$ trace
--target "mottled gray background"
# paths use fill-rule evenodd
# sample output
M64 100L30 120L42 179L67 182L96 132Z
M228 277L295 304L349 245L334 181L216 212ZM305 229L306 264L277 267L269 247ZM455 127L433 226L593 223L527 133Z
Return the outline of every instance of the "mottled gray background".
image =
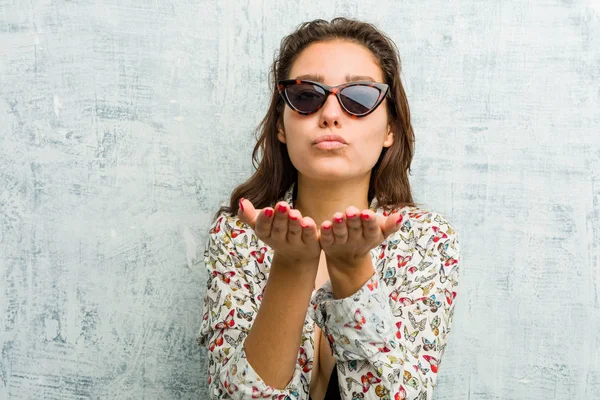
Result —
M354 16L376 23L397 42L418 142L412 177L416 200L450 219L462 237L462 278L453 334L441 368L436 399L600 399L600 1L393 1L389 0L353 1L27 0L0 0L0 399L206 399L205 352L196 345L206 276L201 256L211 216L233 188L251 174L252 131L268 106L267 71L280 39L302 21L319 17Z

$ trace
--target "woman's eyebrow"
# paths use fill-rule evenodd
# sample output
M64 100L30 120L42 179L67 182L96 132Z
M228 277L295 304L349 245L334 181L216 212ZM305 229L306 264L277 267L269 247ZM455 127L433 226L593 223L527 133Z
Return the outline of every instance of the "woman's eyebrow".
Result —
M369 76L355 75L348 75L346 76L346 80L347 82L362 81L369 81L373 82L376 80Z
M303 75L298 76L294 79L299 80L308 80L316 82L323 83L324 81L324 76L322 75L316 74L305 74Z
M316 82L323 83L325 79L323 75L317 74L306 74L295 77L296 80L308 80ZM374 82L376 80L369 76L357 75L346 75L346 82L365 81L369 81Z

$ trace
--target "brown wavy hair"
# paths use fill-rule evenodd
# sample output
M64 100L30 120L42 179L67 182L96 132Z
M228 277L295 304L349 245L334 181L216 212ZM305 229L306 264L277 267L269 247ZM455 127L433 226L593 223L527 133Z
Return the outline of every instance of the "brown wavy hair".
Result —
M270 105L267 113L256 129L257 142L252 153L253 166L256 170L248 180L235 188L232 192L229 205L222 206L215 215L213 221L223 212L233 215L238 213L239 201L242 197L252 202L256 209L274 206L293 183L297 183L297 171L290 160L286 145L277 139L278 124L282 124L282 118L285 105L278 92L277 80L288 79L292 65L304 48L314 43L335 40L347 40L364 46L374 54L383 73L384 80L390 87L387 110L394 136L394 142L390 147L384 148L371 173L368 194L369 205L374 195L377 199L378 205L388 212L406 206L415 206L412 195L409 181L410 167L414 153L414 135L411 123L408 101L400 78L401 62L395 43L372 24L364 22L340 17L329 21L319 19L300 24L294 32L282 39L280 49L274 60L269 76L271 95Z

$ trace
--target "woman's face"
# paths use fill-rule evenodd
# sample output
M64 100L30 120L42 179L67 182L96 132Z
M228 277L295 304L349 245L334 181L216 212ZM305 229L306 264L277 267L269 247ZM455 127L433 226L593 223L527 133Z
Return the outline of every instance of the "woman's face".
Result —
M314 114L305 116L296 113L286 105L283 114L283 130L279 129L278 138L282 143L286 143L290 158L300 175L319 180L341 180L362 177L369 173L378 160L383 147L389 147L394 142L388 121L386 99L381 103L375 111L365 117L356 118L345 112L334 95L330 95L323 107ZM303 50L293 64L288 78L318 81L331 86L345 83L351 80L364 80L383 82L382 72L370 50L358 44L347 41L331 41L314 43ZM320 136L327 134L338 134L347 142L343 147L335 149L324 149L313 143Z

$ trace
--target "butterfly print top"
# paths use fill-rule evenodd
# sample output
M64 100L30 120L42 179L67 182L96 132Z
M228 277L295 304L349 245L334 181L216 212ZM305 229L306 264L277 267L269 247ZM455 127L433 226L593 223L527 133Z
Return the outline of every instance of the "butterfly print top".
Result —
M252 228L237 218L223 213L211 226L204 254L208 277L203 309L203 317L198 337L199 345L207 347L209 391L211 398L291 400L308 400L314 350L314 323L321 328L334 353L341 399L431 399L440 363L448 341L457 293L459 262L459 241L457 233L446 219L439 214L410 206L397 209L403 218L400 229L371 251L375 273L357 292L346 298L334 299L330 281L313 292L306 314L295 372L289 384L283 389L270 388L257 374L247 360L243 345L259 309L273 256L272 248L257 238ZM388 216L373 198L369 208L379 215ZM293 207L293 184L282 199Z

